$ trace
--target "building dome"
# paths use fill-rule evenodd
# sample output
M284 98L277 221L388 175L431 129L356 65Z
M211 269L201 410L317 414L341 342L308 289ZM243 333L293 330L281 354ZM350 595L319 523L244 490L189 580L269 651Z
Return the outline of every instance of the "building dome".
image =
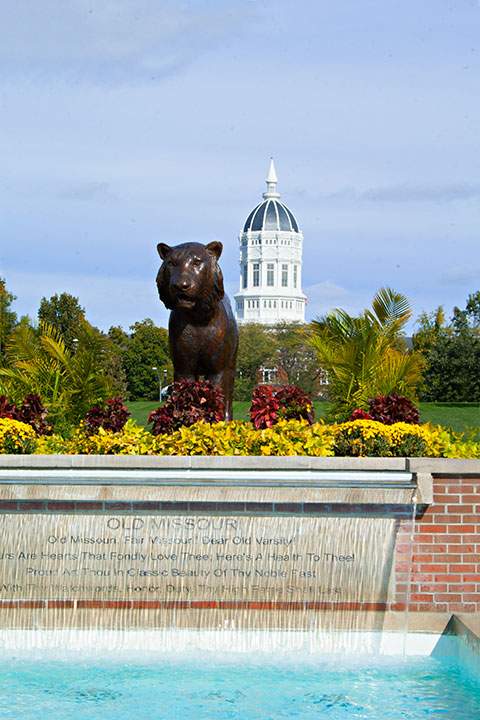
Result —
M293 214L283 203L276 199L267 199L255 207L249 215L243 227L243 232L256 231L276 231L299 232L298 224Z
M305 322L305 310L306 298L301 288L301 280L303 235L293 214L279 199L280 195L276 190L277 178L272 157L266 182L268 188L263 194L263 200L250 212L239 235L240 255L239 261L240 271L240 283L239 292L235 294L235 314L238 323L258 322L266 325L273 326L280 322Z

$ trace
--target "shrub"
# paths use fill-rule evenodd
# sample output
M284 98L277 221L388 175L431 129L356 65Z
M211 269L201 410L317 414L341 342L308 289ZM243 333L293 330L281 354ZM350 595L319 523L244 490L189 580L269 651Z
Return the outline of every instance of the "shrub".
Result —
M88 434L96 433L101 428L108 431L117 432L123 428L131 414L123 404L120 394L114 398L109 399L104 406L96 406L90 409L85 418L84 425L85 432Z
M38 437L42 435L51 433L51 426L46 420L47 410L43 405L41 398L35 394L30 394L23 398L21 407L17 407L7 399L4 395L0 396L0 418L10 418L29 425L32 427Z
M332 426L331 430L335 438L334 451L335 456L380 457L392 456L397 457L432 455L436 457L435 446L436 438L424 426L413 426L407 423L397 423L390 425L367 419L361 419Z
M224 400L223 393L208 380L200 381L181 380L173 383L171 394L164 405L149 414L148 424L153 423L152 430L152 435L169 434L183 426L190 426L199 421L210 424L222 421L225 417Z
M333 439L328 427L319 423L311 425L305 420L290 421L281 420L273 427L260 430L253 429L251 424L240 421L222 422L212 425L197 423L189 427L183 427L169 435L158 436L155 440L155 452L164 455L240 455L255 456L264 455L287 456L299 455L318 456L331 456L333 452Z
M397 393L392 393L385 396L380 394L376 397L369 400L369 410L356 409L352 414L350 418L351 421L359 419L371 419L389 425L400 422L412 424L420 424L420 414L418 409L409 398L402 396Z
M34 429L29 425L11 418L4 417L0 419L0 453L11 454L29 454L34 452L36 447L36 435Z
M255 390L252 397L252 404L249 410L251 420L257 429L272 428L280 419L291 420L305 419L311 425L314 419L313 405L308 395L295 385L282 386L277 389L270 385L260 385Z

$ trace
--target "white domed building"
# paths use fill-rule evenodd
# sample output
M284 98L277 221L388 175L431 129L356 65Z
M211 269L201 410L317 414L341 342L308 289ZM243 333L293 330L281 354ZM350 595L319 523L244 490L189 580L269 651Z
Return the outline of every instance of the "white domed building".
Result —
M267 190L263 195L264 200L251 211L239 236L240 250L240 290L235 296L235 313L238 324L255 322L271 326L283 321L305 323L305 309L306 297L301 290L301 279L303 236L294 215L279 199L280 195L276 190L277 178L272 157L266 182Z

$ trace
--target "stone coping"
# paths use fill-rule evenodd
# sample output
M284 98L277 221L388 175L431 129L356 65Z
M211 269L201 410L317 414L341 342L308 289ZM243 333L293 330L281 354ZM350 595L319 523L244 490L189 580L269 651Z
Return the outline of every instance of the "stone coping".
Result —
M287 470L382 471L390 472L394 471L443 475L480 476L480 460L470 459L425 458L325 457L293 456L167 456L99 455L0 455L0 469L99 469L126 470L130 469L175 470L203 469L220 470Z

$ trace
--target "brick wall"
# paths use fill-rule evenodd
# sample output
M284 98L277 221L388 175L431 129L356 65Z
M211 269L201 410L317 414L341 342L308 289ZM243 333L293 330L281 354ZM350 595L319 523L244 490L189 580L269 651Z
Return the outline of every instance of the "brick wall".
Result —
M458 612L474 612L480 609L480 474L477 478L457 476L447 477L433 476L433 502L416 521L414 535L409 610L416 611ZM396 556L396 598L400 607L405 601L411 522L402 519L397 541Z

